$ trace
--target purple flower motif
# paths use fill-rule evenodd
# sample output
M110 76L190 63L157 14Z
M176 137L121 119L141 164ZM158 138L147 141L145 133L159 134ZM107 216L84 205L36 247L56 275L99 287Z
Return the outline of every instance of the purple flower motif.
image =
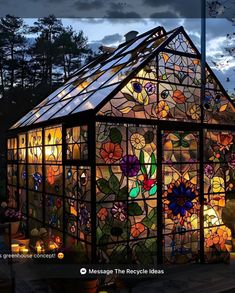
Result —
M140 169L140 163L138 159L135 155L125 155L121 161L121 169L124 175L126 176L133 177L137 175Z
M207 164L205 167L204 171L206 176L209 178L212 178L214 173L214 170L212 165Z
M155 84L154 84L150 82L149 82L147 83L146 83L144 87L146 91L149 95L152 95L154 92L155 94L156 88Z
M115 218L122 222L125 221L125 220L127 216L127 208L125 203L121 202L118 202L114 203L112 210L111 208L111 213L113 216Z
M79 212L79 216L78 218L81 224L82 225L86 225L89 221L89 213L85 205L83 203L80 207Z
M228 159L228 164L230 168L235 169L235 153L232 153L230 156L229 161Z

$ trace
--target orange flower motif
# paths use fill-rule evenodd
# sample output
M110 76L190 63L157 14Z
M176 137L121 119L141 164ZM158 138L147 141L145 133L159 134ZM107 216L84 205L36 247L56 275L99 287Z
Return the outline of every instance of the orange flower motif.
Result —
M107 218L108 214L108 210L106 208L102 208L98 211L97 216L101 221L103 221Z
M107 142L101 146L100 153L101 158L106 162L104 163L113 163L121 158L122 156L123 151L120 145L119 144L115 144L111 142Z
M220 147L221 152L222 151L226 149L229 150L229 148L233 143L233 135L231 134L220 134L218 137L218 143Z
M47 174L47 182L51 185L53 185L55 182L55 174L54 170L52 166L50 166Z
M211 246L215 245L219 246L220 250L221 250L225 251L226 249L225 242L231 240L231 230L225 226L220 226L219 228L215 227L211 228L210 232L206 235L205 236L205 243L207 248L211 247Z
M138 223L134 224L131 228L131 233L132 237L137 238L140 234L144 232L145 228L145 226L141 223Z
M186 98L185 97L183 93L184 92L182 92L179 90L175 90L173 93L173 97L172 97L175 102L179 104L181 104L185 103Z

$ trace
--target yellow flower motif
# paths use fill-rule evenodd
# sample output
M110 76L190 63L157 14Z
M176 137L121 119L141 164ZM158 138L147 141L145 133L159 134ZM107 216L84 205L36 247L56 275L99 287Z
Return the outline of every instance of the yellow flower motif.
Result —
M130 140L132 145L135 149L139 150L145 147L145 140L144 136L140 135L142 134L135 133L133 135L132 133Z
M224 179L221 177L213 177L211 180L211 184L212 190L214 193L222 192L226 191L224 189L225 186L224 183Z
M190 107L188 111L189 117L190 115L193 120L198 120L200 117L201 110L199 105L194 104L191 108Z
M165 118L168 114L170 109L168 105L165 101L160 101L157 106L156 111L157 116L158 114L158 118Z

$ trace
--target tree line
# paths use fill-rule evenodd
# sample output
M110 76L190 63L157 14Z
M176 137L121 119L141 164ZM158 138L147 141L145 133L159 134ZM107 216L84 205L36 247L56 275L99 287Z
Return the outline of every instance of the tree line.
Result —
M81 66L82 62L89 60L94 57L94 54L87 44L88 40L84 35L83 31L75 32L71 26L66 27L62 24L61 20L52 15L39 19L30 26L25 24L23 18L7 15L0 19L0 95L2 98L7 97L17 96L21 93L32 96L36 96L42 91L43 96L65 81L73 71Z

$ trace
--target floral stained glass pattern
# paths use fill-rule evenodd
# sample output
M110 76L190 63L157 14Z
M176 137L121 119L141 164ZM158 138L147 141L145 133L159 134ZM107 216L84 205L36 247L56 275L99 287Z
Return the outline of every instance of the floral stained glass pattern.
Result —
M157 192L156 165L156 128L152 126L119 125L118 128L111 124L98 123L97 126L97 141L103 141L97 144L97 166L96 170L97 182L97 217L98 221L97 234L97 244L104 246L103 254L110 254L105 249L115 242L120 242L135 241L138 248L137 242L141 239L145 239L157 236L157 228L156 224L157 216L156 210L157 204L156 196ZM112 262L112 260L116 252L114 251L110 256ZM117 249L122 249L121 243ZM140 246L146 242L142 241ZM109 144L109 148L104 147ZM133 253L132 257L135 257Z
M68 234L74 236L82 241L91 241L91 206L90 202L91 198L90 173L90 168L81 166L65 166L65 193L66 197L65 201L66 203L65 208L66 226L66 230Z
M46 165L45 168L45 189L46 193L61 195L62 195L62 189L63 177L62 166L60 165Z
M180 52L193 54L197 54L197 53L190 43L181 31L166 47L166 48L171 50Z
M19 182L19 186L25 188L26 188L27 176L26 169L26 165L24 164L20 164L18 165L18 169L19 175L18 173Z
M28 165L28 186L30 190L39 191L41 192L42 190L43 180L42 169L42 165Z
M198 158L199 150L198 146L199 142L199 134L196 132L188 132L180 131L170 132L164 131L162 140L163 144L163 213L164 227L163 232L165 240L165 262L186 262L196 260L198 257L199 242L197 237L199 232L200 206L199 201L199 182L198 175L199 171Z
M205 146L204 161L208 163L204 163L204 191L205 195L204 214L204 225L205 229L204 233L205 237L205 252L207 261L212 261L219 257L226 260L228 254L226 245L231 245L231 230L224 226L222 214L222 211L225 206L226 196L234 195L235 183L233 158L233 154L235 150L235 132L229 131L210 131L206 130L204 133L204 144Z
M87 126L83 125L85 126L79 126L71 128L66 129L66 135L67 155L67 159L72 160L84 160L88 159L88 146L87 142L88 136L88 130Z
M228 98L220 89L216 91L214 90L206 90L204 99L202 100L204 111L204 123L219 124L221 123L230 124L235 122L235 108L232 102L228 100Z
M62 230L63 220L63 199L60 197L50 195L46 195L45 198L45 207L46 223L51 226L60 230Z
M191 87L187 86L187 87L183 86L170 84L160 83L159 86L159 102L156 109L157 114L159 119L185 120L186 121L200 122L201 115L200 98L201 93L200 92L200 88Z
M157 85L155 80L146 80L140 77L134 78L130 81L127 84L115 97L100 110L100 114L104 115L113 116L119 116L141 118L149 118L157 114L152 112L157 100ZM139 76L146 75L144 69L139 73Z
M200 86L201 82L201 69L200 60L196 58L192 58L175 54L165 53L167 52L161 52L159 55L158 72L160 82L161 81L183 85L194 86Z

